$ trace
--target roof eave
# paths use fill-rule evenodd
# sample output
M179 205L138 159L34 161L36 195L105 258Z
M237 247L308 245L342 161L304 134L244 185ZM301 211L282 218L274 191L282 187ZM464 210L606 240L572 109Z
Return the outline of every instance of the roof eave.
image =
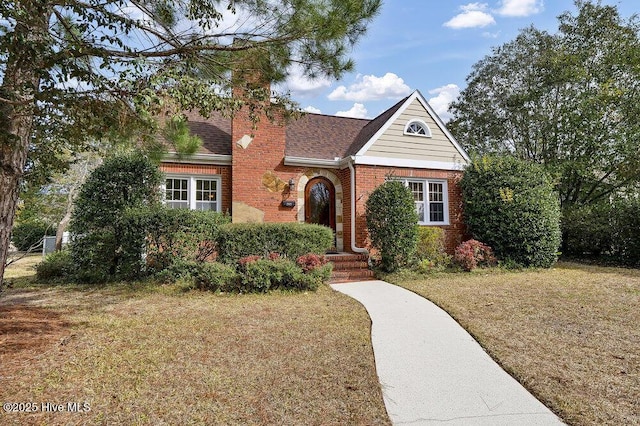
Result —
M284 161L284 165L288 166L307 167L317 167L333 169L340 169L346 167L346 162L350 159L346 158L335 157L333 160L291 156L285 156Z
M162 161L165 162L182 163L199 164L222 165L232 165L232 155L216 154L207 154L199 153L188 155L179 155L173 152L170 152L165 154Z

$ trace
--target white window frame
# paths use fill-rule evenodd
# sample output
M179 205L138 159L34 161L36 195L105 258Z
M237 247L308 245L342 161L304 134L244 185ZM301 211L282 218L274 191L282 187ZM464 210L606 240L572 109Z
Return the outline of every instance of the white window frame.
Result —
M430 128L426 122L420 119L412 119L407 122L404 128L404 134L410 136L414 136L430 138L432 137L432 133ZM424 129L425 133L424 135L419 133L409 132L409 129L412 124L418 124Z
M448 195L448 181L444 179L405 178L399 177L394 180L398 180L408 187L410 182L417 183L422 183L423 195L424 220L418 222L419 225L450 225ZM442 184L443 221L431 221L430 216L431 208L430 210L429 183L434 184ZM416 202L417 205L420 202Z
M220 175L192 175L170 174L165 174L165 180L162 186L163 202L167 205L166 194L166 179L186 179L187 181L188 206L190 210L196 210L198 201L196 200L197 180L215 181L216 185L217 199L215 203L215 209L209 210L211 211L222 212L222 180Z

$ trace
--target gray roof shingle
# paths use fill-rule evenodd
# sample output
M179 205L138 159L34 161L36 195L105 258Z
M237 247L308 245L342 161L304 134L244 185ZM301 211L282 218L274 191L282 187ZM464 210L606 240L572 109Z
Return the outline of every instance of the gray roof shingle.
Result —
M333 116L308 113L298 119L287 124L286 133L286 144L285 155L295 157L333 160L337 157L342 158L357 153L366 143L393 115L408 98L405 98L372 120ZM186 113L192 134L202 137L203 144L198 153L203 154L214 154L231 155L231 119L223 117L220 113L214 112L207 120L196 113Z

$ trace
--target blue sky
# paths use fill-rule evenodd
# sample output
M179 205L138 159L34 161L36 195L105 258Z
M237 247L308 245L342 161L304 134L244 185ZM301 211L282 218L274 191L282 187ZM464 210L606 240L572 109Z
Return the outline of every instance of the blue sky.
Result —
M293 98L307 111L333 115L373 118L416 89L420 91L443 119L448 121L447 106L465 86L465 80L475 63L491 52L491 48L513 40L521 29L531 25L555 33L558 23L557 16L563 12L576 10L572 0L494 0L474 2L453 0L384 0L382 10L370 26L367 34L354 48L352 56L356 62L355 71L344 76L340 81L332 82L324 80L310 81L294 75L286 86ZM626 18L637 12L640 6L637 0L602 0L603 4L617 5L622 16Z

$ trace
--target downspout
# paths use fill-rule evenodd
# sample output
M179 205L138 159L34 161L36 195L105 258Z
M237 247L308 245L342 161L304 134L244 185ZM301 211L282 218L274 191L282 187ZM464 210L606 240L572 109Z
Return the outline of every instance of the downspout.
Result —
M356 218L355 181L355 169L353 165L354 159L352 155L347 163L350 171L350 181L351 215L351 250L356 253L359 253L368 255L368 251L364 248L356 246L356 236L355 232L356 226Z

